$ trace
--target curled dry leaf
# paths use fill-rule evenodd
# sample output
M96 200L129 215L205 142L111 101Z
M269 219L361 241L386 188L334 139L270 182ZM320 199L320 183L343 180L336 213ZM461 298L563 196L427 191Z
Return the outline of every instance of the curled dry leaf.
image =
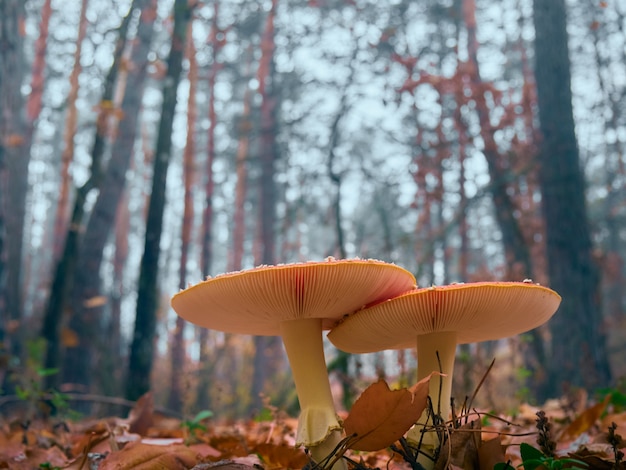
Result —
M304 468L309 460L305 453L301 449L290 446L282 445L277 445L269 443L261 443L254 447L253 451L260 457L263 463L266 468Z
M128 419L129 428L129 432L142 435L146 435L149 428L153 425L154 419L154 402L152 392L148 392L140 397L137 401L134 408L130 411Z
M567 442L575 440L578 436L587 431L598 421L604 412L610 401L611 395L607 395L603 401L594 405L583 412L563 431L558 440L562 442Z
M419 382L410 389L391 390L384 380L380 380L367 388L356 401L344 423L344 428L347 436L356 435L350 441L349 448L362 451L375 451L388 447L405 434L420 417L427 406L427 399L431 374Z
M478 449L479 470L492 470L497 463L506 462L506 460L503 446L502 446L500 437L499 436L486 441L483 441Z
M480 432L481 424L479 420L475 420L465 424L459 428L452 430L449 436L446 440L435 464L435 470L441 470L450 468L455 465L461 468L478 468L478 450L480 446L481 434Z
M119 451L109 454L100 465L99 470L153 470L157 469L182 470L186 470L197 464L197 455L195 451L183 445L155 446L138 442L129 444Z

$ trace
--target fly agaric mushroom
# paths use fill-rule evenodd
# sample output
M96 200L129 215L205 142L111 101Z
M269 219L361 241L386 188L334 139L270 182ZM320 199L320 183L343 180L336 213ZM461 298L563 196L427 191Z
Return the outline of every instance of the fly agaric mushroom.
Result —
M350 353L366 353L390 349L413 348L417 343L418 381L435 371L440 371L439 359L441 363L442 380L441 396L439 396L440 380L431 380L429 393L435 413L439 410L444 420L449 418L452 376L457 344L469 343L500 339L522 333L542 325L555 313L562 298L552 290L526 281L522 282L483 282L433 287L417 289L356 312L346 318L330 331L328 338L338 348ZM438 440L424 436L423 445L438 446ZM408 438L416 436L418 441L421 430L417 426ZM426 424L426 412L417 423ZM423 465L432 467L432 462L424 461Z
M220 275L190 287L173 296L171 303L177 314L196 325L230 333L257 335L278 335L282 337L291 368L301 409L296 442L310 449L312 458L318 462L329 456L342 439L341 427L336 414L330 388L324 356L322 330L328 329L343 316L369 304L380 302L415 288L415 279L411 273L398 266L380 261L355 259L351 260L335 260L330 258L325 261L259 267L248 270ZM334 468L346 468L341 460Z

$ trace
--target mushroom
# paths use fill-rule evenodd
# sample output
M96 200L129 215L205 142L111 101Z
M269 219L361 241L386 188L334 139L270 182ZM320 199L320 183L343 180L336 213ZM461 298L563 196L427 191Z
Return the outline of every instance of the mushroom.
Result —
M217 276L190 287L173 296L171 303L177 314L196 325L230 333L257 335L281 335L287 353L301 409L296 440L297 445L304 445L310 450L312 458L318 462L329 456L342 439L341 426L336 414L330 388L324 355L322 330L328 329L343 316L372 303L380 302L415 288L415 279L411 273L401 267L380 261L355 259L338 261L330 258L325 261L266 266ZM345 468L345 464L340 460L333 468Z
M365 353L391 349L403 349L417 346L418 381L435 371L440 371L439 360L441 364L442 380L441 394L439 395L440 380L431 380L429 393L435 413L439 410L442 417L448 419L449 412L453 369L457 344L469 343L500 339L528 331L545 323L556 311L562 298L551 289L527 282L478 282L416 289L394 298L361 310L344 319L329 332L328 337L337 348L350 353ZM436 437L425 436L422 445L436 447L439 443ZM422 426L413 428L408 437L418 442ZM426 411L417 424L425 424L428 416ZM425 460L423 465L432 467L432 461Z

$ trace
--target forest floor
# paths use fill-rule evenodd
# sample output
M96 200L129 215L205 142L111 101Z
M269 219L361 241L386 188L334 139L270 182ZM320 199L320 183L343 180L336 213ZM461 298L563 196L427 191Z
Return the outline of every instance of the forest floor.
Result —
M167 417L155 411L151 393L139 400L127 416L92 419L65 420L58 416L28 420L14 418L0 423L0 468L25 469L121 470L126 469L212 469L227 470L301 468L311 468L306 452L294 446L297 420L274 410L262 420L227 422L213 420L210 412L202 412L192 419L184 420ZM572 468L609 469L626 469L622 451L626 444L618 434L626 429L625 395L615 392L594 403L584 394L550 401L540 408L522 404L512 416L499 416L474 410L445 427L446 441L452 444L443 448L435 468L492 470L522 468L526 470ZM371 452L355 450L358 444L344 451L350 469L420 469L413 454L385 428L383 423L373 423L372 432L382 450ZM392 407L400 409L402 396L388 390L385 396L372 397L379 402L392 399ZM394 414L395 410L386 414L384 419Z

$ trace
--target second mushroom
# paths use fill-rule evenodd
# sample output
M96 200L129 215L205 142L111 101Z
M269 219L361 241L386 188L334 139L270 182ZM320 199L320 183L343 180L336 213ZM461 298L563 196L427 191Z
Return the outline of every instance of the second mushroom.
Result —
M555 313L562 298L553 290L528 282L479 282L417 289L357 312L345 319L330 331L328 338L336 347L350 353L367 353L390 349L417 348L417 371L419 380L440 369L444 375L440 394L440 380L430 380L430 394L434 411L439 411L442 418L447 421L449 415L453 369L457 344L495 340L526 332L543 324ZM427 438L422 442L431 447L431 456L438 444L437 439ZM418 423L425 424L427 416L422 416ZM422 463L427 467L432 466L432 460Z

